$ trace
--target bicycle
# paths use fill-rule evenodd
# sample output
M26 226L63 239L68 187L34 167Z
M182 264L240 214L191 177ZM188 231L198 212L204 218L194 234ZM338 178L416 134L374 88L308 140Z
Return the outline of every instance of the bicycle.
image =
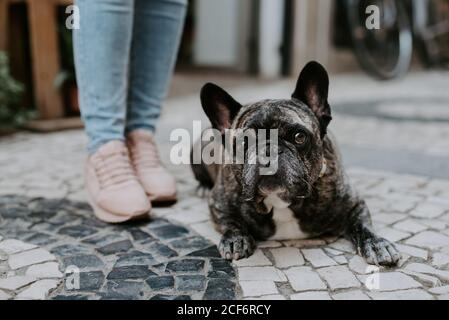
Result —
M379 79L384 80L400 77L406 74L410 67L415 47L417 50L418 56L426 67L449 66L449 0L345 0L346 10L355 54L362 67L370 74ZM380 29L366 27L366 22L368 17L367 8L373 4L378 9Z

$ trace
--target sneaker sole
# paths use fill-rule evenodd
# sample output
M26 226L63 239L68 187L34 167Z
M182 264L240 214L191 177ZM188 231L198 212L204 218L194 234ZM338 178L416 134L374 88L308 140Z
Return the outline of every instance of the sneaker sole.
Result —
M91 198L89 194L87 196L88 202L92 208L95 216L100 220L104 222L111 223L115 224L122 223L134 220L141 220L150 218L150 211L139 212L133 215L120 216L107 211L95 204L95 203Z
M170 206L176 203L177 201L177 196L175 195L168 196L156 197L148 195L148 198L153 206L163 207L166 206Z

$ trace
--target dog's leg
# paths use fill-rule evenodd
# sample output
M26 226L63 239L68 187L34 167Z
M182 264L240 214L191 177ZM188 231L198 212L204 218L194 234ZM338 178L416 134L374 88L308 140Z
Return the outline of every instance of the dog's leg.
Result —
M211 207L211 211L214 222L217 228L223 235L218 248L222 257L228 260L237 260L250 257L253 254L256 247L256 243L242 219L238 219L232 214L220 211L215 208Z
M393 244L387 240L376 235L372 230L370 215L369 211L364 201L359 201L358 205L355 208L353 214L354 219L347 230L347 235L357 249L358 253L364 257L368 263L377 265L388 266L396 266L401 257Z

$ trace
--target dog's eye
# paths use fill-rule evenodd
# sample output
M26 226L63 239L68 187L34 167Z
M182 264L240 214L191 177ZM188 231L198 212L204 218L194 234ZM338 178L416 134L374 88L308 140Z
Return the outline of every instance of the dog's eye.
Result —
M303 132L299 132L295 134L295 143L299 145L302 145L306 143L307 139L307 135Z

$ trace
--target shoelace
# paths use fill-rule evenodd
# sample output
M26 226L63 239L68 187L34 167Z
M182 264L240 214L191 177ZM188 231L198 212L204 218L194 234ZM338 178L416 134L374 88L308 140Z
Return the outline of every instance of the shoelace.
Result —
M145 141L140 141L135 144L131 146L131 160L135 168L157 168L161 166L160 161L159 155L157 149L155 145L152 141L147 140Z
M106 157L101 157L96 166L95 167L101 188L106 188L135 178L135 174L133 170L129 160L129 156L126 150L111 153Z

